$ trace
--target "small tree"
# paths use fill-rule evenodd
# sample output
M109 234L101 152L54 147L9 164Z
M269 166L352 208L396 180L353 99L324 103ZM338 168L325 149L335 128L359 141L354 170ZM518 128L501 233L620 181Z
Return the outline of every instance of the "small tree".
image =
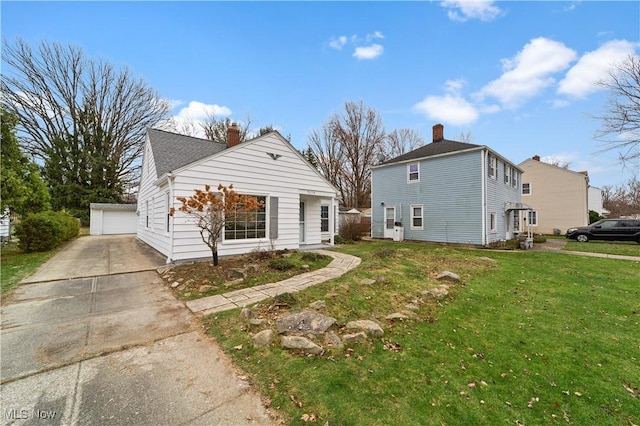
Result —
M194 219L196 224L200 230L200 234L203 241L211 250L214 267L218 265L218 255L217 244L226 225L230 222L231 218L246 218L262 207L262 203L252 196L238 194L234 190L232 185L226 186L219 184L216 191L211 189L210 185L205 185L204 191L196 189L191 197L176 197L182 204L178 209ZM171 208L170 213L172 217L175 213L175 209Z

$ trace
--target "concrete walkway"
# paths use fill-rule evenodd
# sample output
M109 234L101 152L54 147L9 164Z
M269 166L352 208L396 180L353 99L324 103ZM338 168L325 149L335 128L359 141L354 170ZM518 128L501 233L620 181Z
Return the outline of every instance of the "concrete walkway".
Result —
M236 308L255 303L282 293L293 293L340 276L358 266L362 262L360 258L346 254L323 250L314 250L314 252L333 257L332 261L327 267L314 271L298 275L279 282L265 284L199 299L187 302L188 308L197 315L207 315Z
M640 262L640 256L616 255L612 254L588 252L572 251L564 250L564 247L567 241L554 239L547 239L547 242L534 244L533 250L538 251L553 252L557 253L591 257L605 258L612 259L633 261ZM588 242L583 244L589 244Z

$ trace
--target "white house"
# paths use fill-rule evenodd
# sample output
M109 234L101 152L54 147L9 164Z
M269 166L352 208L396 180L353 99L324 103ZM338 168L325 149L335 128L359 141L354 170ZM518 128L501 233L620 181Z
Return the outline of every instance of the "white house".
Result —
M248 253L256 249L297 249L325 242L333 246L337 200L337 190L277 132L271 132L240 144L238 127L231 125L228 136L229 145L154 129L148 129L144 151L137 209L137 237L167 257L168 262L211 257L211 250L202 242L199 230L191 217L177 210L181 204L175 197L188 197L207 184L215 189L220 183L226 186L232 184L237 193L255 196L264 203L264 208L251 217L252 224L234 222L228 223L218 247L218 254L222 256ZM168 214L173 206L176 210L174 217ZM250 227L254 232L239 232Z
M603 196L601 188L590 186L588 188L588 210L597 212L599 215L607 217L610 212L603 207Z

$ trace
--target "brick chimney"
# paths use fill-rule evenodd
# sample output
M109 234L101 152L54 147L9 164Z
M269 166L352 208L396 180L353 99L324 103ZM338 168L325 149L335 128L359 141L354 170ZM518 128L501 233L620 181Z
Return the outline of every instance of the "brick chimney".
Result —
M227 132L227 147L230 148L235 146L239 144L240 142L240 131L236 124L237 123L233 123L228 127Z
M444 126L441 124L437 124L433 126L433 142L438 142L443 140L444 138Z
M540 157L539 155L535 155L531 158L536 161L540 161Z

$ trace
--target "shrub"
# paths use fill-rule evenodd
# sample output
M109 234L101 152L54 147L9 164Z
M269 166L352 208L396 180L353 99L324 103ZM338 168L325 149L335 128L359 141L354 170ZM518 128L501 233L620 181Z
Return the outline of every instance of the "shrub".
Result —
M80 226L77 220L66 212L56 212L49 211L29 215L16 226L16 234L19 239L19 246L22 251L27 252L37 252L50 250L56 247L63 242L67 241L77 236L79 232Z
M368 225L364 224L364 225L357 221L351 221L347 220L340 225L339 235L346 240L356 241L360 241L364 235L368 233L370 229Z
M335 235L334 238L334 243L337 244L352 244L355 242L352 240L348 240L339 235Z
M318 253L312 252L304 252L300 258L304 261L311 262L315 262L323 259L325 257L324 256Z
M296 266L290 259L286 258L274 258L276 259L271 259L269 262L269 267L280 271L285 271L290 270L295 268Z
M533 238L533 242L536 243L542 243L546 242L547 239L545 235L541 234L534 234Z

